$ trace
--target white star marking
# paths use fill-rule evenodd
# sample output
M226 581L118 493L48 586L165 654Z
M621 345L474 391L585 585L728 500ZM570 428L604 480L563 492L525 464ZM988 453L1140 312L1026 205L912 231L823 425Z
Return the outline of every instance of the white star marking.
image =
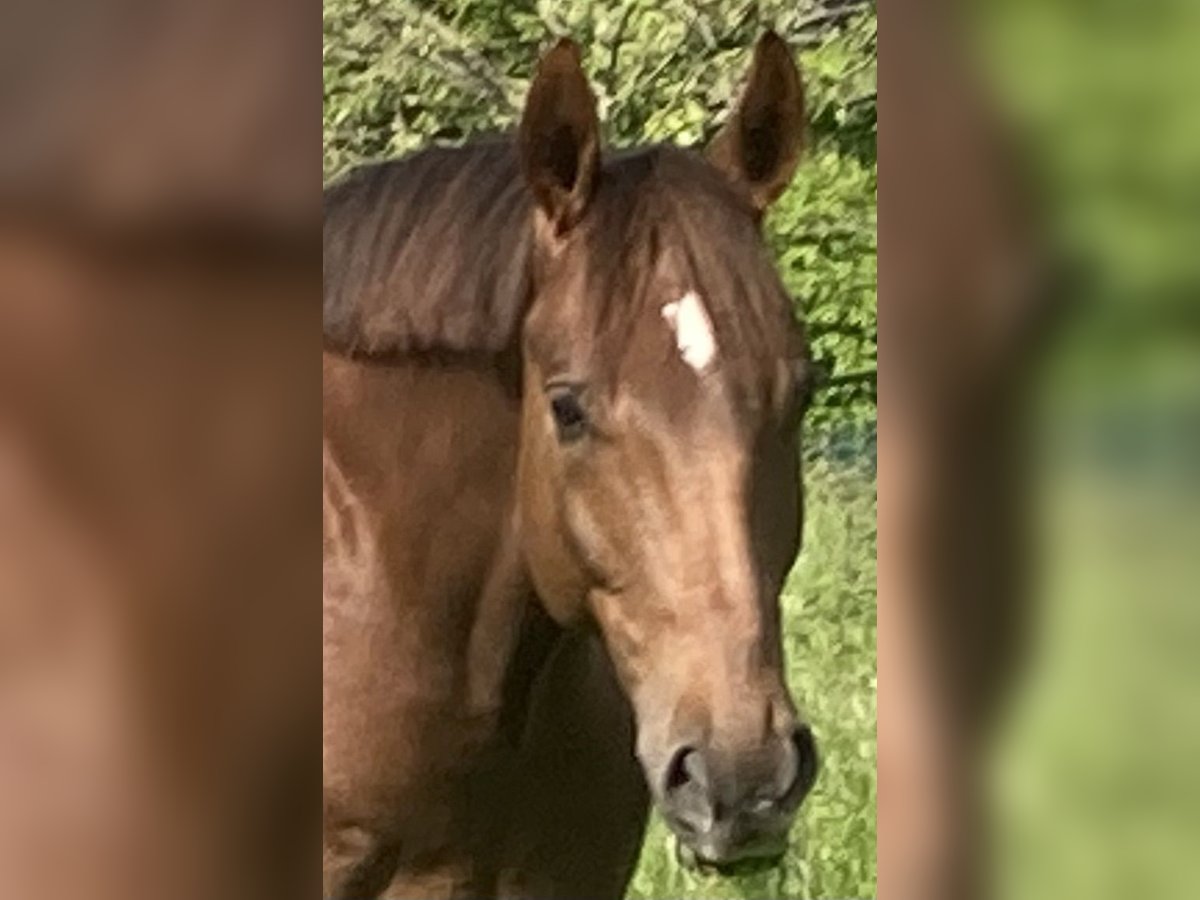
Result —
M664 305L660 313L674 333L677 348L684 362L699 373L711 364L717 353L717 346L712 321L699 295L692 290L676 301Z

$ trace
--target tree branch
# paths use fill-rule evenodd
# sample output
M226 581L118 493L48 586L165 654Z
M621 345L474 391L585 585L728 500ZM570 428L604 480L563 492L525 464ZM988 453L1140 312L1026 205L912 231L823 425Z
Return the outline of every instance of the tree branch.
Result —
M858 386L862 385L876 387L877 369L831 376L825 379L819 389L823 391L833 388L848 386Z

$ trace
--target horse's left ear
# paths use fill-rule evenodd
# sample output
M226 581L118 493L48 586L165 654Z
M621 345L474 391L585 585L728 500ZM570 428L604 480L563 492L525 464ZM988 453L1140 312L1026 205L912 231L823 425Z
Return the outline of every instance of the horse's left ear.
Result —
M594 96L582 68L579 48L573 41L563 38L543 56L530 88L519 131L521 162L529 187L556 234L562 234L578 222L592 194L599 161L599 129Z
M747 190L756 209L761 213L785 190L797 167L803 146L805 121L804 91L800 75L787 44L775 33L768 31L756 45L747 85L735 109L708 149L709 159L729 177Z

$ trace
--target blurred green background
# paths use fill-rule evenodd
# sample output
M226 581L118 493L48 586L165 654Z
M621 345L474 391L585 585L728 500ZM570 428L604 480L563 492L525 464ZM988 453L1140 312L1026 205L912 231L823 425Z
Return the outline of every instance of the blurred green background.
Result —
M1196 898L1200 892L1200 587L1200 5L1192 0L1081 3L1062 0L997 0L976 6L967 41L1023 143L1023 154L1040 187L1048 240L1073 273L1062 293L1074 309L1038 381L1040 593L1032 656L993 759L996 849L992 870L1000 898Z
M433 142L451 143L515 127L534 62L553 37L567 34L580 42L598 102L606 141L615 147L663 141L701 145L719 128L748 66L750 50L763 29L774 28L797 50L809 103L810 145L797 177L767 218L768 235L787 286L807 326L815 355L829 376L807 419L805 465L809 492L804 553L784 592L785 636L793 692L812 720L822 756L822 771L794 834L794 847L781 868L737 877L702 876L677 867L661 823L653 821L631 889L632 897L870 897L875 895L875 538L876 194L876 18L874 4L855 0L719 0L602 0L586 3L519 0L324 0L324 167L327 180L361 161L397 156Z

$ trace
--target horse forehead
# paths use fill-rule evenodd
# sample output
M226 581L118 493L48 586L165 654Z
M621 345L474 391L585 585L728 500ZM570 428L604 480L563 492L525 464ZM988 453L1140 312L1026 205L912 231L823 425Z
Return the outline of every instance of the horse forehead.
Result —
M652 436L668 444L680 440L690 443L718 441L731 451L751 440L757 423L770 404L780 372L773 355L739 343L737 330L723 329L730 311L709 300L703 288L694 284L661 295L645 307L613 358L618 360L611 389L619 410L616 417L640 425L636 430L652 432Z

